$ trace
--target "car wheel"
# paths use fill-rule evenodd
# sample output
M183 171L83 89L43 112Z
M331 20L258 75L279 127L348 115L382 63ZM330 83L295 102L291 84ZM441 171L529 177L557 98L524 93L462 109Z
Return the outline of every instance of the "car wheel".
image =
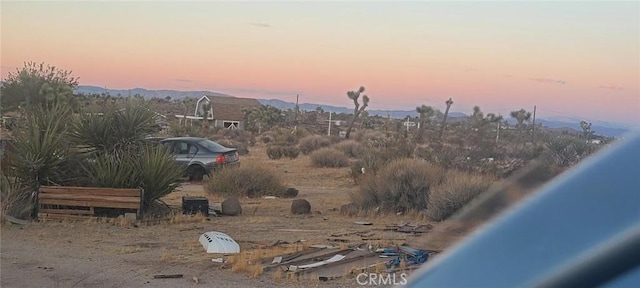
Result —
M202 167L194 166L191 167L189 174L189 180L198 182L203 180L203 178L206 173Z

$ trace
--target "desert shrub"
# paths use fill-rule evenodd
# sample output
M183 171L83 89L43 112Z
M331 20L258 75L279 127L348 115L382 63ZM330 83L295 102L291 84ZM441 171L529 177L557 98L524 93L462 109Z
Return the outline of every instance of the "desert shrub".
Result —
M359 143L353 140L348 140L337 143L333 147L336 149L341 151L346 155L349 157L354 158L359 158L364 152L365 148Z
M2 200L0 203L0 216L4 219L7 215L22 219L28 218L33 208L34 203L32 194L30 190L14 179L7 177L3 174L0 174L0 197Z
M283 156L288 158L293 159L297 158L300 152L299 148L291 145L287 146L282 146Z
M300 152L298 148L290 144L284 143L268 145L266 152L268 157L273 160L279 159L283 157L287 157L288 158L293 159L297 158Z
M261 141L265 144L267 144L271 143L275 141L275 137L274 136L269 134L265 134L265 135L260 136Z
M269 159L276 160L282 158L284 155L283 147L279 145L269 145L267 148L266 152Z
M343 153L332 148L323 148L319 150L312 153L310 157L311 158L311 162L314 167L348 167L348 157Z
M425 161L414 159L397 159L392 161L378 172L376 175L370 174L365 177L358 192L351 195L352 201L364 209L368 209L378 207L384 212L404 212L410 210L414 210L418 211L426 209L429 201L429 192L432 187L438 185L444 181L445 174L444 170Z
M253 165L245 165L237 167L224 169L217 172L215 176L210 178L204 185L207 193L214 195L245 197L253 198L267 195L276 196L283 196L286 190L286 188L274 172L266 168Z
M307 155L321 148L327 147L332 144L331 140L327 137L319 135L312 135L304 137L300 140L299 144L300 150L303 154Z
M429 197L429 201L426 212L428 217L435 221L442 221L452 215L481 193L487 190L492 183L490 178L477 174L470 174L453 171L448 173L446 179L443 183L432 188Z
M242 143L246 146L251 145L255 142L255 138L252 133L249 132L245 130L237 129L222 129L217 132L217 136L221 136L227 139L230 139L236 142L238 142Z

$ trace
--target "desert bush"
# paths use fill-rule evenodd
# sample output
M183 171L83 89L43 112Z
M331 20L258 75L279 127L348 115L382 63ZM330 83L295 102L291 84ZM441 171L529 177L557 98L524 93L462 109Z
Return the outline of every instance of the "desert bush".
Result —
M266 152L268 156L269 159L276 160L282 158L284 154L283 147L279 145L269 145L267 148Z
M364 152L365 148L359 143L353 140L348 140L337 143L333 147L336 149L341 151L346 155L349 157L354 158L359 158Z
M287 146L284 146L282 147L283 155L288 158L293 159L297 158L300 152L299 148L291 145Z
M428 217L435 221L442 221L452 215L481 193L487 190L492 183L490 178L477 174L468 174L455 171L447 173L446 179L443 183L432 188L429 197L429 201L426 212Z
M275 141L275 137L273 135L267 134L263 134L265 135L260 136L261 141L265 144L267 144L271 143Z
M321 148L327 147L331 145L332 143L330 138L319 135L310 135L300 139L299 146L300 150L303 154L307 155Z
M286 190L286 188L274 172L264 167L252 165L244 165L238 167L223 169L217 172L215 176L210 178L204 185L207 193L214 195L245 197L253 198L267 195L276 196L283 196Z
M252 133L245 130L237 129L222 129L217 132L217 135L224 137L224 138L233 140L233 141L242 143L246 146L253 145L251 144L255 143L255 138Z
M288 158L293 159L297 158L300 152L298 148L290 144L286 143L282 143L278 144L268 145L266 152L269 158L273 160L279 159L283 157L287 157Z
M343 153L332 148L323 148L316 151L311 154L310 159L311 157L311 162L314 167L348 167L348 157Z
M444 181L445 174L444 170L425 161L416 159L397 159L392 161L382 169L375 175L372 174L366 175L358 192L351 195L352 201L362 208L367 209L379 207L382 212L404 212L410 210L420 211L426 209L429 201L429 192L432 187L438 185Z
M2 200L0 203L0 215L3 221L7 215L22 219L28 218L33 208L34 203L32 194L30 190L14 179L7 177L3 174L0 174L0 197Z

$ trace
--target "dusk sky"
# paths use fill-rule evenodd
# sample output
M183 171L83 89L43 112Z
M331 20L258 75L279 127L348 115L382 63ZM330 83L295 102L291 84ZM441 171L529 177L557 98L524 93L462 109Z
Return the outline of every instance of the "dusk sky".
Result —
M3 78L27 61L44 62L73 72L82 85L92 85L114 89L144 88L149 89L206 90L238 96L293 101L300 93L300 101L350 107L346 92L364 85L371 100L370 109L413 109L422 103L444 110L446 98L454 98L453 111L469 113L475 104L484 111L499 113L507 117L510 111L522 108L531 111L537 105L539 116L563 116L631 124L640 123L640 5L638 1L614 2L536 2L437 2L433 1L403 2L324 1L314 2L226 2L212 1L190 2L111 1L105 2L41 2L1 1L1 73Z

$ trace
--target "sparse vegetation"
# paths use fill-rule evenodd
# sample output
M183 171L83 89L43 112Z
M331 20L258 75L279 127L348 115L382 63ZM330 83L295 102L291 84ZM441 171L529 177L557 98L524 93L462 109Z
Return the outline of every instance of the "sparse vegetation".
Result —
M362 183L360 189L357 193L352 194L352 201L364 209L379 208L384 212L405 212L411 210L420 211L426 209L429 201L429 192L432 187L441 184L444 180L445 174L444 170L425 161L414 159L398 159L391 162L383 168L376 174L368 174Z
M323 148L312 153L310 157L311 159L312 166L317 167L326 167L330 168L341 167L347 167L349 162L348 161L348 157L343 153L339 151L332 148Z
M426 212L428 217L435 221L440 221L444 220L456 212L463 207L479 194L487 190L492 183L492 180L485 176L474 174L461 173L456 171L450 171L446 176L445 180L441 185L437 185L430 190L429 197L429 201Z
M333 145L333 149L334 148L341 151L346 155L349 157L354 158L358 158L364 154L365 153L365 149L362 144L358 143L357 141L351 140L346 140Z
M204 183L205 191L210 194L215 195L243 197L247 197L252 198L264 196L281 196L285 193L286 188L277 175L267 168L253 165L243 165L243 166L219 170L214 177Z
M317 150L330 146L332 143L331 138L319 135L310 135L300 139L299 144L300 151L305 155L307 155Z

